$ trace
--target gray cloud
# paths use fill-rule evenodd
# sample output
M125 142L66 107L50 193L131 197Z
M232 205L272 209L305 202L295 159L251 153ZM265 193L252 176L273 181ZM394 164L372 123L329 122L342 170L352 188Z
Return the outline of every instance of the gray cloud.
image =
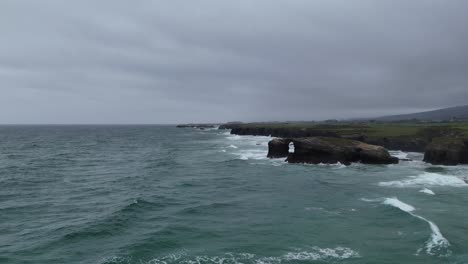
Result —
M468 98L468 19L465 14L468 2L463 0L440 1L434 0L364 0L268 1L264 0L216 1L39 1L5 0L0 3L0 123L150 123L201 122L239 120L302 120L357 117L409 112L465 104Z

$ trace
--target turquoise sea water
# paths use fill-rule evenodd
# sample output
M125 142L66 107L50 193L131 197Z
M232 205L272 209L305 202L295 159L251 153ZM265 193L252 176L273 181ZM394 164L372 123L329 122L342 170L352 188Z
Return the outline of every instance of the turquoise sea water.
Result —
M214 130L179 129L167 126L2 126L0 130L0 263L136 263L140 264L173 263L259 263L468 263L468 185L464 180L468 175L468 166L453 167L433 166L421 162L422 154L393 152L397 156L408 156L416 161L384 166L356 164L348 167L340 165L289 165L280 160L266 159L268 137L234 136L225 131Z

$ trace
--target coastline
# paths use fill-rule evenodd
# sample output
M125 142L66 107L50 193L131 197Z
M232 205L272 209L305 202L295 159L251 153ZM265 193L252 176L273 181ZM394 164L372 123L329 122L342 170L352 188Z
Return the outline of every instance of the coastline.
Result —
M338 138L353 141L357 141L371 145L379 146L388 150L397 151L425 153L424 161L436 165L449 165L468 164L468 123L464 122L341 122L283 122L261 123L239 123L241 122L228 123L219 125L218 129L230 130L230 134L242 136L268 136L290 140L290 139L319 137L326 138ZM203 130L203 125L191 126Z

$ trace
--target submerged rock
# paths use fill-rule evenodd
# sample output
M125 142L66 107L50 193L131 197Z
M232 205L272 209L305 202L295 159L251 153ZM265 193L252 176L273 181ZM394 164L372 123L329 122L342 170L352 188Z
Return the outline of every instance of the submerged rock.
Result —
M435 139L427 146L424 157L424 161L430 163L434 165L447 165L468 164L468 141L460 138L454 138L442 137Z
M288 156L289 152L289 145L292 140L290 139L285 139L278 138L271 140L268 144L268 153L267 157L270 158L283 158Z
M391 164L398 163L398 158L393 157L389 154L388 150L383 147L364 143L359 141L341 138L319 137L311 137L307 138L292 139L295 149L294 153L289 153L287 160L290 163L311 163L313 164L326 163L330 164L339 162L348 165L352 162L359 162L367 164Z

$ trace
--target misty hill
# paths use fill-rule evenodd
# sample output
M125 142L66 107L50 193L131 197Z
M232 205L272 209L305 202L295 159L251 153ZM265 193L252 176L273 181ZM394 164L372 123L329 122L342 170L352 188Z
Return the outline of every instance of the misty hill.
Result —
M376 120L381 121L397 121L417 119L420 120L437 121L457 119L458 120L468 120L468 105L460 106L447 108L436 110L423 112L408 114L387 116L376 118Z

